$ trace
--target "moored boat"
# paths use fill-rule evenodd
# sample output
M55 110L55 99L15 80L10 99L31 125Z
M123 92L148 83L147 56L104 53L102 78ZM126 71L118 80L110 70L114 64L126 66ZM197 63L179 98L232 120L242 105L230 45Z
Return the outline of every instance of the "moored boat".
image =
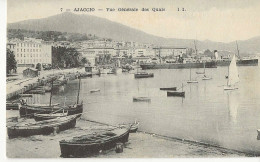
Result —
M170 87L166 88L160 88L160 90L165 90L172 91L176 91L177 89L177 87Z
M185 92L169 91L167 91L167 96L174 96L181 97L185 97Z
M99 92L100 92L100 89L94 89L90 90L90 93Z
M234 55L231 62L229 67L228 70L228 79L227 84L228 85L224 86L224 90L234 90L239 88L235 86L239 81L238 69L237 68L235 55Z
M24 122L20 122L11 124L8 126L7 127L7 131L9 138L13 138L21 136L21 137L25 137L35 135L47 135L52 133L56 130L61 131L69 129L75 127L76 123L76 119L82 114L78 114L74 115L63 117L37 122L28 123Z
M133 102L149 102L152 100L148 97L133 97Z
M83 135L78 137L73 137L72 139L68 140L62 140L59 142L61 151L61 156L64 157L75 157L90 156L95 153L97 153L101 150L105 150L110 149L116 146L116 143L123 143L128 142L128 139L130 130L131 129L122 127L118 127L113 129L105 131L92 134Z
M134 76L136 78L147 78L154 77L154 74L153 73L141 72L137 72L139 73L135 73Z

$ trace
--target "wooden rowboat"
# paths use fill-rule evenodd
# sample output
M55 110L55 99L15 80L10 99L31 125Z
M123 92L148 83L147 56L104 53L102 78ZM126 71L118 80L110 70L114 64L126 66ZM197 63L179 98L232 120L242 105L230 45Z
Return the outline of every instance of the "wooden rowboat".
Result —
M176 91L177 89L177 87L170 87L166 88L160 88L160 90L165 90L172 91Z
M129 127L127 128L118 127L113 129L105 131L92 134L83 135L78 137L73 137L72 139L68 140L63 140L58 143L60 143L61 155L63 157L75 157L90 156L94 154L99 152L101 150L107 150L112 148L116 146L116 143L124 143L128 141L128 140L130 129Z
M101 90L99 89L94 89L90 90L90 93L99 92Z
M148 97L133 97L133 102L149 102L152 100Z
M22 122L14 123L8 126L7 127L7 131L9 138L13 138L21 136L21 137L25 137L35 135L46 135L50 134L56 130L62 131L65 130L75 127L76 123L76 119L82 114L77 114L75 115L74 115L63 117L47 120L38 122L34 122L30 123Z
M185 97L185 92L181 92L171 91L167 91L167 96L172 96L181 97Z
M42 113L44 114L39 113L38 115L37 113L33 115L33 117L35 120L36 121L48 120L53 119L60 117L64 117L68 115L68 112L64 113L65 112L59 113L57 113L53 112L55 113L46 114Z

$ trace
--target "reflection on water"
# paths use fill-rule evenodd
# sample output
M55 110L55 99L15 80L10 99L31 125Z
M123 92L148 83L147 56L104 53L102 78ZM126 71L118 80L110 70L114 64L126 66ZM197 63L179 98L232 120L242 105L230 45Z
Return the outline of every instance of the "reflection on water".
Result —
M228 101L229 115L232 122L235 123L237 122L237 114L239 106L239 102L238 101L237 96L235 96L236 91L228 91L227 93Z
M260 128L260 88L259 84L260 80L260 68L250 67L239 67L240 82L238 90L228 92L223 90L223 86L226 82L225 76L227 72L227 67L221 67L219 68L207 69L207 74L211 74L212 80L201 80L201 76L197 76L198 83L186 85L186 81L189 80L189 69L174 69L152 70L148 71L154 73L154 78L134 79L134 74L108 75L97 77L82 79L81 83L80 100L83 100L85 113L82 118L85 118L111 124L126 123L132 122L136 119L140 121L140 130L175 137L204 142L232 149L259 154L260 154L260 143L256 139L256 130ZM65 87L53 95L53 103L71 104L76 102L78 86L78 80L70 81ZM167 97L166 91L160 91L159 88L176 86L181 89L182 82L184 85L183 89L186 94L186 98L176 97ZM48 103L50 93L43 95L35 95L34 98L38 103ZM150 103L138 102L133 102L133 96L144 96L152 98ZM89 90L98 88L101 91L97 93L90 93ZM192 76L196 76L197 70L192 71Z

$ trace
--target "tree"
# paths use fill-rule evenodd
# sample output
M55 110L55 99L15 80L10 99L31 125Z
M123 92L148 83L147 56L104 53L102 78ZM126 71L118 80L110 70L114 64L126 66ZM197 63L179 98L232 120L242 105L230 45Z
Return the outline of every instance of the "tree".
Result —
M90 63L84 56L81 60L82 65L89 64Z
M11 73L11 72L13 69L16 73L17 65L16 67L17 61L16 63L14 52L9 49L7 49L6 56L6 75Z
M36 69L38 69L38 71L41 71L41 65L42 64L38 63L37 62Z

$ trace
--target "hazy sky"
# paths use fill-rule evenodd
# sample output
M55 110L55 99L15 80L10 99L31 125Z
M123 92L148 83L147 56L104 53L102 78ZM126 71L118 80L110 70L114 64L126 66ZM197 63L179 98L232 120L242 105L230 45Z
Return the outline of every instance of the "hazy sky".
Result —
M215 41L227 42L237 40L245 40L256 36L260 36L260 0L8 0L7 15L8 15L7 19L8 23L31 19L43 18L62 13L66 9L74 10L74 8L94 8L97 10L91 13L81 12L77 14L89 14L108 19L143 31L150 34L170 38L183 38L204 40L207 39ZM106 8L127 8L125 7L131 8L135 7L139 9L143 7L150 8L165 8L166 12L152 12L154 11L144 12L139 11L137 12L106 12ZM177 11L177 7L187 9L183 12ZM99 8L105 9L102 11L98 11Z

